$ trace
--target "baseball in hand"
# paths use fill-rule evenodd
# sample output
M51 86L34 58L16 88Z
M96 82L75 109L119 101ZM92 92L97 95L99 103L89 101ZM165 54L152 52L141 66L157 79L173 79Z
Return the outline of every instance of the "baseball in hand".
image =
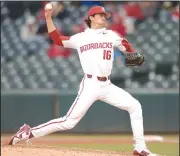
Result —
M45 10L48 11L52 10L53 7L51 3L47 3L45 6Z

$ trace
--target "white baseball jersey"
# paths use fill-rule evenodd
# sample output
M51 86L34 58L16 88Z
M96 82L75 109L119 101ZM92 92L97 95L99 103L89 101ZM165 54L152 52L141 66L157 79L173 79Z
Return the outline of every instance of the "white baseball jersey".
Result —
M67 40L62 40L63 46L67 48L70 48L77 49L79 56L82 68L83 68L84 73L99 76L103 76L108 77L111 73L112 68L113 64L114 54L113 50L114 46L118 47L121 51L125 51L126 49L121 43L123 39L117 34L111 30L107 30L106 28L94 30L95 29L90 29L88 28L83 32L76 34L72 36Z

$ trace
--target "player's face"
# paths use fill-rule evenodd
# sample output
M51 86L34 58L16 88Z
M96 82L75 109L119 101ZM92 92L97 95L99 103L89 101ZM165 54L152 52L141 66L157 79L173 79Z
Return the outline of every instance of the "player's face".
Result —
M106 23L106 15L104 14L95 14L91 19L91 20L94 24L99 25L103 27L105 27Z

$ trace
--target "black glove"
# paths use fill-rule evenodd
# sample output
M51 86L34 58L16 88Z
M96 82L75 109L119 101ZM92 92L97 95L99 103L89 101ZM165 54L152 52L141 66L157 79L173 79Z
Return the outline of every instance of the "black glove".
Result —
M125 53L123 54L125 58L125 65L128 66L141 66L145 61L145 57L141 54L139 54L135 52L136 53Z

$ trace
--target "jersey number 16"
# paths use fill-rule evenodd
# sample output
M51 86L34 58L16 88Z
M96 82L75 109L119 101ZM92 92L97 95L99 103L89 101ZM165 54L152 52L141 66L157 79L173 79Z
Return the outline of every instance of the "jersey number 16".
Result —
M104 50L103 55L103 59L106 60L110 60L111 58L111 51L109 50Z

